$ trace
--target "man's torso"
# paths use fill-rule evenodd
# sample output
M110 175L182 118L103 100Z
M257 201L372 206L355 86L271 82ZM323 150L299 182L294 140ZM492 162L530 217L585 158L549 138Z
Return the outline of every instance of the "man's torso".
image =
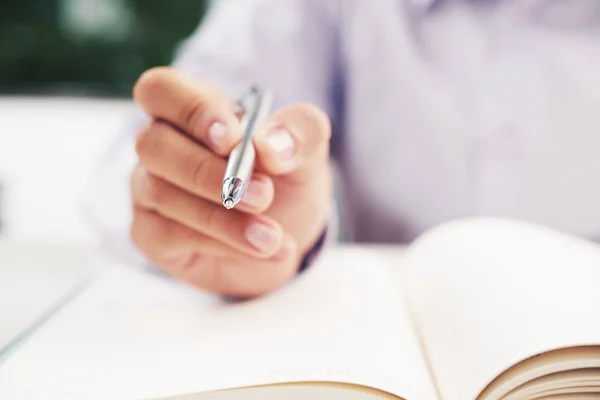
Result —
M572 6L560 9L556 2L545 8L526 8L527 0L499 5L484 1L445 1L428 9L419 7L416 0L385 0L380 2L352 1L341 10L341 46L346 94L342 160L351 212L348 216L355 241L407 241L431 226L452 218L475 215L496 215L527 219L587 237L600 238L600 32L600 20L591 19L591 0L562 0Z

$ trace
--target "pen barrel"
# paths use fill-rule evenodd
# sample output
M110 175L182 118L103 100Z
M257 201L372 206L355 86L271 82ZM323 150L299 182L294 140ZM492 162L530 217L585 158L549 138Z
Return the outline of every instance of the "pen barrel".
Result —
M227 165L222 186L222 200L225 208L230 209L234 207L242 198L249 184L254 167L255 159L256 155L252 140L253 135L256 128L267 119L272 103L272 94L269 92L265 92L257 88L253 88L243 98L240 102L243 108L244 112L240 120L240 123L243 133L242 141L233 150L230 155Z
M234 148L230 155L230 160L238 160L234 163L228 163L224 178L225 179L233 177L239 178L243 183L246 188L248 184L254 167L255 157L255 150L253 144L250 142L244 152L242 153L243 142Z

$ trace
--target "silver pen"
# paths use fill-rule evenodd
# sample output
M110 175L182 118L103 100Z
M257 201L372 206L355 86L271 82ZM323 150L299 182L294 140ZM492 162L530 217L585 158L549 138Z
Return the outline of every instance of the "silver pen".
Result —
M253 87L240 99L240 104L243 113L240 121L242 128L243 136L241 142L233 150L230 154L222 186L222 201L225 208L231 209L237 205L242 198L248 186L254 167L256 154L252 141L252 137L257 127L267 119L271 110L273 99L273 95L269 92L257 87Z

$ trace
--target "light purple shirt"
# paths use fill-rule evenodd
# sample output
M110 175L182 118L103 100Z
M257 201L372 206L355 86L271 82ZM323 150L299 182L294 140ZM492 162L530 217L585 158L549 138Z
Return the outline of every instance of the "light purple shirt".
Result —
M185 72L213 82L236 97L252 83L260 83L276 92L278 106L307 100L326 110L333 122L332 156L341 173L340 219L343 238L359 241L406 242L433 226L453 218L477 215L505 216L529 220L586 237L600 238L600 0L519 0L507 1L447 0L219 0L200 28L182 47L174 64ZM102 194L92 206L97 221L108 235L125 237L128 230L128 175L135 161L133 154L134 127L116 141L99 174L98 189Z

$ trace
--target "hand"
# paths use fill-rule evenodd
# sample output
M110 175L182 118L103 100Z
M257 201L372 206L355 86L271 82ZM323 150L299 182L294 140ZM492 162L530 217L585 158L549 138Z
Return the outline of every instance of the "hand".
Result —
M141 76L134 89L134 99L154 120L138 133L136 146L139 162L132 175L131 184L134 217L131 228L132 241L154 263L170 274L195 286L218 294L249 297L260 295L279 287L295 275L303 255L314 243L325 228L333 202L333 189L329 158L330 124L325 114L313 106L306 104L296 105L277 111L267 124L256 133L254 143L257 153L257 166L245 195L240 203L232 210L226 210L221 203L221 185L226 166L226 157L241 138L241 128L235 113L235 101L207 83L193 80L170 68L160 67L148 71Z

